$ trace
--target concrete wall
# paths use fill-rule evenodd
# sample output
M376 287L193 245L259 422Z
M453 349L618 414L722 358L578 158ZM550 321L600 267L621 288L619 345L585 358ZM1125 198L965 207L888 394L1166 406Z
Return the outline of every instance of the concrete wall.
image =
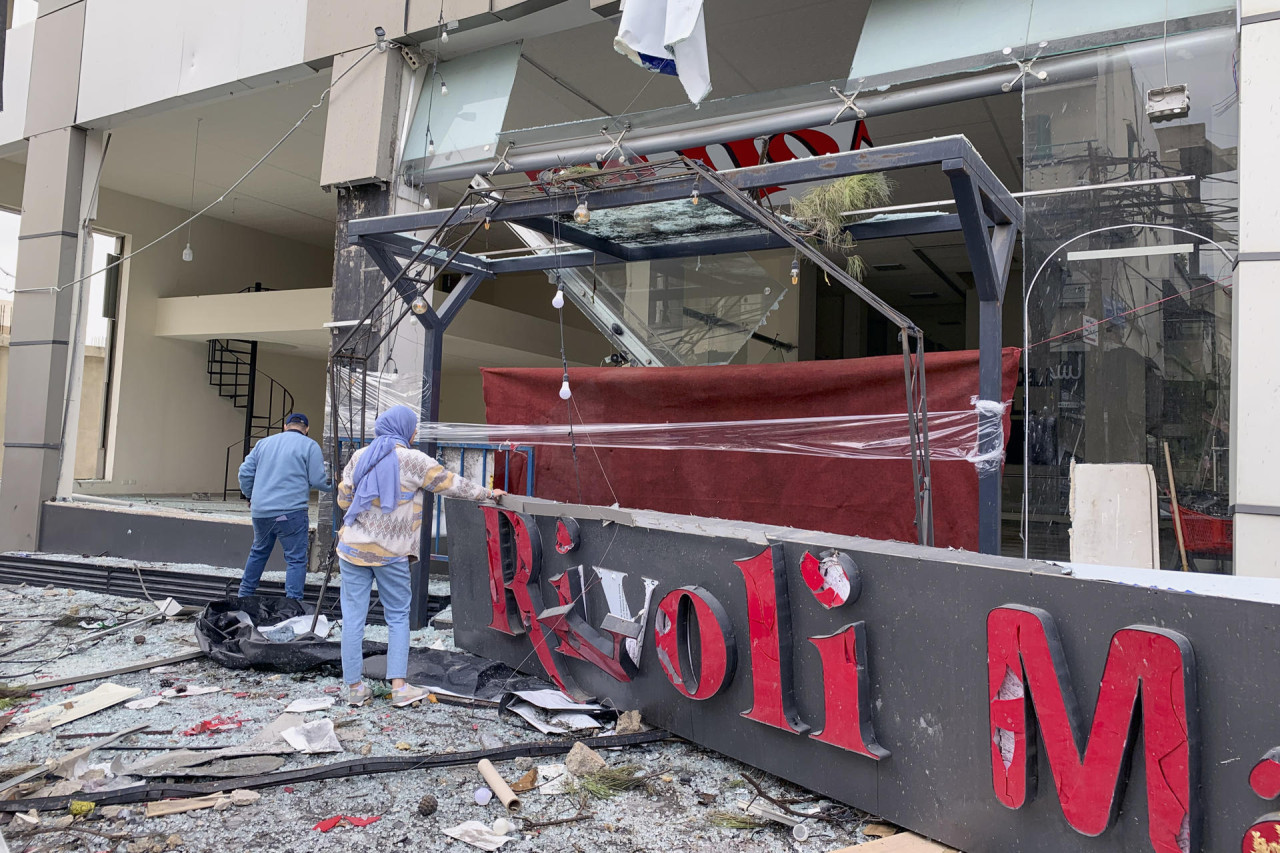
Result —
M157 297L235 292L256 282L278 289L310 287L328 280L333 255L327 250L207 218L195 222L190 240L196 256L191 263L181 261L181 247L176 240L126 261L122 319L123 337L119 360L118 390L110 482L93 490L98 493L173 493L221 491L226 447L243 433L243 415L207 383L207 345L155 337ZM98 226L128 235L126 250L143 245L184 219L183 211L104 189L101 196ZM296 385L308 373L293 359L281 356L278 380ZM265 355L260 368L270 373L276 366L275 355ZM293 394L307 400L311 392L292 386ZM319 385L323 384L323 367L319 367Z
M307 0L181 0L94 0L84 3L84 45L78 66L80 80L75 119L82 125L100 126L175 104L237 95L262 86L310 75L312 71L302 65ZM67 63L66 56L58 56L56 61Z

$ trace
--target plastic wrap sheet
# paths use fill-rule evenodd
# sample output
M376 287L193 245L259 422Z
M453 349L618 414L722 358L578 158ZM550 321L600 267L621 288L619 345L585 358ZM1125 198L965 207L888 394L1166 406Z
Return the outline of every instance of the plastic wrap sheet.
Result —
M415 372L367 370L335 365L337 393L337 436L343 441L371 441L374 435L374 422L381 413L397 405L404 405L420 413L424 386L424 377L420 371ZM326 416L333 414L332 385L326 391Z
M615 423L575 424L572 429L561 424L488 426L481 424L444 423L423 425L419 437L442 442L492 443L502 445L569 446L622 449L729 451L788 454L850 459L911 459L909 419L905 413L801 418L673 423ZM1003 456L1003 418L1008 404L978 400L975 409L964 411L930 412L928 419L929 448L932 460L967 460L982 468L1000 463Z

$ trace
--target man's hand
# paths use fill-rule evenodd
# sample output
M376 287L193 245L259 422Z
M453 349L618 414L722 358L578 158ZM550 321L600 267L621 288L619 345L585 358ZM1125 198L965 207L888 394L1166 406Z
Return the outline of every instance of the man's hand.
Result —
M491 491L492 498L495 503L499 503L503 495L509 494L505 491L500 489L495 489Z

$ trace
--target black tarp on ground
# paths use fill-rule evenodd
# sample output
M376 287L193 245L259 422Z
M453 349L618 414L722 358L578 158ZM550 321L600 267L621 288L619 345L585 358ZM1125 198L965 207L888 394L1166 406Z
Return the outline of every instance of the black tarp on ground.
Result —
M436 688L465 697L496 701L504 693L515 690L535 690L554 688L549 682L539 678L520 674L504 663L496 662L468 653L425 648L410 648L406 680L412 684ZM386 654L365 655L365 675L371 678L385 679L387 662Z
M289 642L274 642L260 632L257 626L271 626L312 611L295 600L277 596L256 595L244 597L231 597L208 604L196 622L195 631L200 647L214 662L231 669L255 669L279 672L301 672L321 667L339 667L341 662L340 641L314 639L296 639ZM542 679L519 674L509 666L467 653L411 647L407 679L410 683L437 688L469 698L496 700L506 691L544 689L553 686ZM373 679L386 679L386 644L367 641L363 643L366 676Z
M200 647L214 662L231 669L256 669L280 672L301 672L325 665L341 665L340 642L316 639L298 639L288 642L273 642L260 633L257 626L270 626L311 612L296 600L274 596L232 597L208 604L196 623L195 630ZM363 645L365 657L385 652L386 645L365 641Z

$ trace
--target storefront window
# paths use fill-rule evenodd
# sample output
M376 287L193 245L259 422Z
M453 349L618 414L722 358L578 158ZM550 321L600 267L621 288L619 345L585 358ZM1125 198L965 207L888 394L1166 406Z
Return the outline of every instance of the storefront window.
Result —
M1014 405L1027 442L1012 444L1007 501L1026 483L1025 546L1031 557L1064 559L1070 556L1069 501L1072 463L1145 463L1152 467L1160 494L1161 562L1166 569L1180 563L1169 501L1170 466L1182 510L1184 535L1194 569L1230 571L1230 531L1227 523L1232 267L1238 227L1238 107L1235 29L1222 28L1170 37L1165 50L1152 50L1152 44L1098 50L1096 75L1080 81L1029 85L1025 92L1024 205L1027 216L1023 289L1027 313L1025 378ZM1147 91L1171 83L1189 83L1192 109L1186 117L1153 123L1146 115Z

